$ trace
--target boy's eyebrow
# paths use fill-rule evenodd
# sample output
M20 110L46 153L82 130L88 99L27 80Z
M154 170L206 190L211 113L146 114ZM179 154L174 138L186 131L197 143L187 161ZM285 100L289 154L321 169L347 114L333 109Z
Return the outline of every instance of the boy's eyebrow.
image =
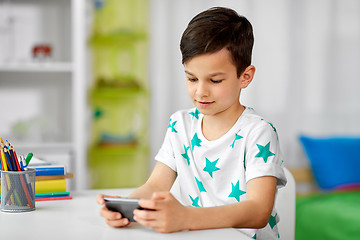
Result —
M208 76L213 77L219 75L224 75L227 73L221 72L216 72L211 74ZM195 76L194 74L186 70L185 69L185 73L186 73L190 75Z
M190 72L186 70L185 69L185 73L190 74L188 75L196 76Z
M221 72L216 72L209 75L211 77L219 75L224 75L227 73Z

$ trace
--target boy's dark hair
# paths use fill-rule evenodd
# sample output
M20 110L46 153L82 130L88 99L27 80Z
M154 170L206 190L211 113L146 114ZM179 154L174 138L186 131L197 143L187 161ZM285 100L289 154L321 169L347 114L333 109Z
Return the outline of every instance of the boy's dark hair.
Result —
M251 59L253 44L254 43L253 30L250 22L244 17L237 14L234 10L220 7L215 7L200 13L191 20L183 34L180 43L180 49L182 53L182 63L184 63L197 55L216 52L226 47L229 51L231 53L233 62L236 67L238 78L242 73L251 63Z

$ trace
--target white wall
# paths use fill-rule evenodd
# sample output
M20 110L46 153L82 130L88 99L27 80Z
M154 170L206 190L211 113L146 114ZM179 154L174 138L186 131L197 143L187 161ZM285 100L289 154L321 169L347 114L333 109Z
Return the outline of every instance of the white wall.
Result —
M286 166L291 167L307 166L308 164L296 137L301 133L316 135L343 134L360 134L360 90L360 2L355 0L342 1L338 0L329 1L325 0L318 1L256 0L227 1L189 0L174 1L160 0L151 0L151 30L150 77L152 92L152 110L150 130L153 156L156 154L162 143L170 114L179 109L193 107L185 88L185 80L179 47L180 38L190 19L198 13L213 6L226 6L232 8L249 19L254 28L255 42L253 54L253 64L257 69L254 80L248 88L242 92L241 102L245 105L251 106L275 125L278 131Z

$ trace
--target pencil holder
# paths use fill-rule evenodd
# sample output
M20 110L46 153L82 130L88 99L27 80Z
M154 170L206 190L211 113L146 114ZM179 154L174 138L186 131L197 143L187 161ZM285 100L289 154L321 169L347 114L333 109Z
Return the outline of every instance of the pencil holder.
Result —
M22 212L35 210L35 169L29 169L25 171L1 171L1 211L8 212Z

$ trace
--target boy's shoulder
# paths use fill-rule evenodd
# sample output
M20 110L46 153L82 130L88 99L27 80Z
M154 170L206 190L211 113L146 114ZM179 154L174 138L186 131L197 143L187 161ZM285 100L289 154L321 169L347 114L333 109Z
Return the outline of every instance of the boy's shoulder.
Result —
M264 120L264 118L260 115L251 107L245 107L245 110L242 115L243 119L248 122L259 123L263 122Z
M276 130L273 124L257 113L254 109L250 107L246 107L246 109L243 116L242 123L243 127L248 128L253 130L262 128L262 129L266 128L265 129L273 130L276 134Z

